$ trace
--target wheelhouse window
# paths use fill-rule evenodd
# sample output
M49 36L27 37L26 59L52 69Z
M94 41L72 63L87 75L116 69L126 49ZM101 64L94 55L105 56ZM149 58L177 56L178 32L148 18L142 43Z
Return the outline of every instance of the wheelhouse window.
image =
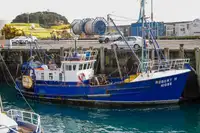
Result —
M67 71L69 70L69 66L67 64L65 67L66 72Z
M41 73L41 80L44 80L44 73Z
M62 73L59 73L59 80L62 81Z
M66 71L71 71L72 69L72 65L66 65L65 69L66 67Z
M94 65L94 64L92 61L91 66L92 69Z
M88 69L90 69L90 65L91 66L89 62L87 68Z
M73 65L73 69L75 72L76 68L76 65Z
M69 65L69 71L73 70L72 69L72 65Z
M79 70L82 70L83 64L80 64L79 66Z
M84 71L87 67L87 64L84 64Z
M92 61L90 64L90 68L92 68Z
M49 80L53 80L53 73L49 73Z

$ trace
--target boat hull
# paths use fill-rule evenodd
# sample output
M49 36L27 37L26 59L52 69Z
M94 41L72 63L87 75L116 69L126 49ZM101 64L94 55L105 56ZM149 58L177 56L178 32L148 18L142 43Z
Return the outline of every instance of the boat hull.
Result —
M115 83L107 85L101 86L91 86L87 85L83 86L74 85L68 86L70 85L60 85L57 83L52 83L48 84L44 83L36 84L33 92L27 90L23 88L20 81L18 79L16 82L19 87L19 91L23 93L26 97L38 100L54 102L78 104L104 105L108 104L115 105L134 105L161 104L165 104L178 103L179 100L184 89L189 72L186 72L178 74L164 77L135 82L125 83Z

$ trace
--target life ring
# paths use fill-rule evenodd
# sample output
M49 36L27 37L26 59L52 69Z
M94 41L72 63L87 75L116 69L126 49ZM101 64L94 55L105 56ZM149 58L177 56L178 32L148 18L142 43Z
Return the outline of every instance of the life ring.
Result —
M22 78L22 84L24 88L30 89L31 88L33 84L33 80L32 79L30 76L25 76L25 74Z
M79 81L83 82L86 78L84 73L80 73L78 76Z
M35 70L43 70L45 69L41 67L39 68L35 68Z

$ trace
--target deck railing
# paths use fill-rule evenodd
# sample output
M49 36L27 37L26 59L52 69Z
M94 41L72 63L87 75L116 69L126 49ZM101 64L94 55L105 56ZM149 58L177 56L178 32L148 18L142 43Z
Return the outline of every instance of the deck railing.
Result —
M189 64L190 60L191 59L174 59L170 60L155 60L144 62L143 61L143 66L144 70L152 70L163 71L173 69L184 69L185 64Z
M66 61L81 60L95 60L97 58L98 52L97 50L89 50L85 51L71 51L65 52L64 60Z
M36 132L42 131L41 130L41 129L40 115L37 114L32 112L18 110L12 109L7 111L7 115L11 118L15 120L17 119L17 121L28 123L32 124L32 125L36 126Z

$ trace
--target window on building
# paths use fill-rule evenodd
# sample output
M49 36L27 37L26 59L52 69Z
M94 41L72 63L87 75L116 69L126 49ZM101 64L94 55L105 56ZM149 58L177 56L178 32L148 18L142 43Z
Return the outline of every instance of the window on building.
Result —
M75 72L76 68L76 65L73 65L73 69Z
M49 73L49 80L53 80L53 73Z
M82 70L83 65L81 63L79 66L79 70Z
M185 28L181 28L181 31L185 31Z
M44 80L44 73L41 73L41 80Z
M187 29L189 29L190 25L188 23L187 25Z
M87 67L87 64L84 64L84 71Z
M62 81L62 73L59 73L59 80Z

